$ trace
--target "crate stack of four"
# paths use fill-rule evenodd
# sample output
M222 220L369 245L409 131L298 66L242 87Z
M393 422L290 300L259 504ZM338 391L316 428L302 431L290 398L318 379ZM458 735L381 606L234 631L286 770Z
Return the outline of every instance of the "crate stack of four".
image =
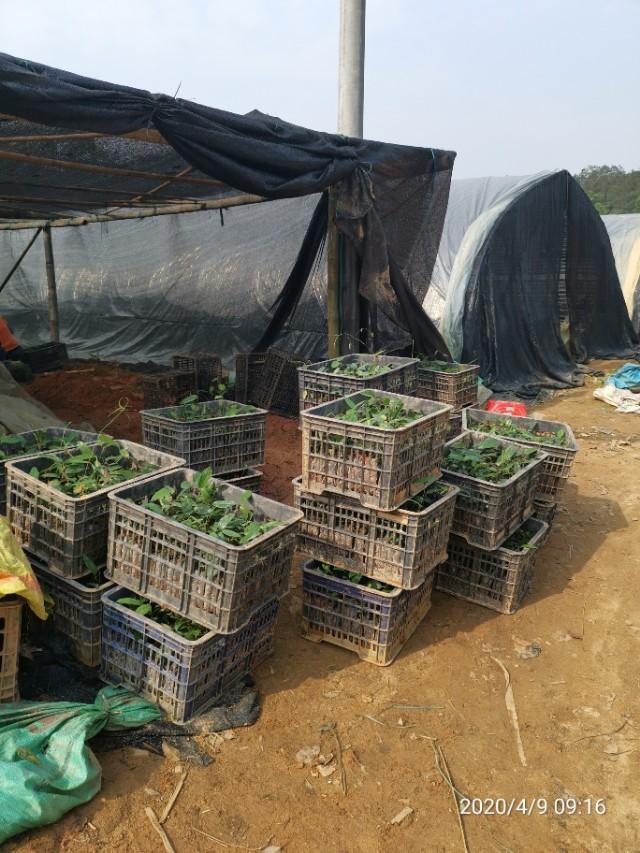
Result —
M184 460L129 442L67 430L48 430L39 432L40 454L13 459L6 463L6 509L12 531L31 561L43 589L53 600L51 619L54 628L68 638L70 649L77 659L89 666L99 666L102 617L101 596L111 585L104 576L107 554L109 492L125 479L135 481L158 471L167 471L182 465ZM36 632L41 626L33 619L31 623ZM60 442L66 442L66 449L60 450ZM78 444L79 435L88 443ZM48 630L49 620L42 630ZM42 453L45 446L50 452Z
M303 447L303 476L294 482L294 503L304 514L297 548L311 558L303 565L303 634L308 639L333 643L356 652L363 659L383 666L392 662L429 609L434 567L444 559L457 489L438 480L450 409L447 405L377 390L365 390L301 412Z
M533 517L535 500L547 455L539 447L521 448L507 441L476 432L467 431L447 443L443 465L443 478L459 488L449 545L448 559L438 568L435 583L437 589L509 615L516 611L531 588L537 552L546 539L548 524Z
M451 439L458 436L463 430L462 422L464 410L470 406L476 405L478 400L478 377L479 365L423 359L417 366L417 396L449 404L453 408L450 416L448 438Z
M175 722L182 723L210 708L270 654L280 599L288 592L288 581L300 512L211 477L209 472L180 469L113 492L111 499L107 576L119 585L104 595L102 675L109 683L124 685L159 705Z

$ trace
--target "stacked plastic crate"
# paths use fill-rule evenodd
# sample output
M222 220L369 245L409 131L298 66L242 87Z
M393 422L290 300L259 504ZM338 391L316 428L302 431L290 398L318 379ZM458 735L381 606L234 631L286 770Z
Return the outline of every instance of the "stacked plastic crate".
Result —
M547 523L533 517L534 505L546 458L545 454L538 446L529 461L523 460L522 466L507 481L495 482L447 468L447 453L456 449L476 449L488 436L480 432L466 431L447 443L443 465L443 478L459 488L448 551L448 558L438 569L435 582L436 589L504 613L514 613L531 587L537 551L544 542L548 529ZM503 451L514 447L510 442L491 436L494 447Z
M417 396L449 404L453 408L450 417L448 438L454 438L462 432L462 414L465 408L476 405L478 400L478 377L479 369L478 365L424 360L417 365Z
M184 459L188 468L195 470L210 468L216 476L252 491L258 491L262 474L256 467L264 463L265 432L267 412L251 405L225 400L214 400L196 405L182 414L180 405L141 411L143 442L146 446L177 455Z
M73 461L79 449L68 446L84 440L99 459L107 461L124 450L127 454L120 464L127 467L135 465L150 472L167 471L182 465L184 460L122 440L99 446L96 435L69 430L45 430L16 436L31 445L31 454L37 446L51 448L56 441L67 442L66 449L14 458L6 463L6 509L12 530L31 561L42 587L53 599L52 626L69 639L71 650L79 660L90 666L99 666L102 617L101 595L112 585L103 576L107 555L107 538L110 486L81 496L70 495L40 479L40 473L51 465L52 457ZM141 479L149 473L136 477Z
M174 722L183 723L216 703L270 654L280 599L286 595L300 512L216 479L214 499L232 515L239 505L252 513L254 523L276 522L246 544L234 544L168 517L157 507L158 492L181 494L190 489L202 489L202 477L212 484L206 473L180 469L112 492L107 576L119 585L103 595L102 677L110 683L124 685L159 705Z
M457 488L438 480L451 407L440 403L369 389L302 411L303 475L294 482L294 503L304 514L297 547L310 558L303 566L303 633L309 640L329 642L355 651L362 659L384 666L392 662L429 609L434 569L445 557ZM367 397L388 398L421 415L399 429L386 429L343 420L337 417Z

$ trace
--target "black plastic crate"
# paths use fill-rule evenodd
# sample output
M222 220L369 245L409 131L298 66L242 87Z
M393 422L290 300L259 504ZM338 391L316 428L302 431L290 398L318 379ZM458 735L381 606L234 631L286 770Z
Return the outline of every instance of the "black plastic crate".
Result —
M23 348L24 354L24 360L35 374L63 368L68 359L67 349L65 344L54 341L35 346Z
M169 370L143 376L142 385L145 409L153 409L176 405L183 399L196 391L196 374L194 370Z
M208 392L212 385L220 383L223 377L222 363L220 358L217 354L202 352L182 352L173 355L173 366L176 370L185 371L191 371L195 372L196 378L196 386L198 390Z
M267 356L266 352L260 353L236 353L235 362L236 375L235 380L235 398L238 402L247 403L254 403L262 372Z

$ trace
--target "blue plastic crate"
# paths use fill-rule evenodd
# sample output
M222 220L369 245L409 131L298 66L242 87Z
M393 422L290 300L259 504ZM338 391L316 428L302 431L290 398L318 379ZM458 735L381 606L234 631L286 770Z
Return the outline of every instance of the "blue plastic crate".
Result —
M209 632L196 641L185 640L169 629L117 603L117 599L131 594L120 586L103 595L102 667L101 676L108 683L125 686L161 707L174 722L183 723L212 706L222 698L226 692L248 674L271 653L273 635L279 607L278 599L271 599L256 610L246 625L234 633L225 635Z

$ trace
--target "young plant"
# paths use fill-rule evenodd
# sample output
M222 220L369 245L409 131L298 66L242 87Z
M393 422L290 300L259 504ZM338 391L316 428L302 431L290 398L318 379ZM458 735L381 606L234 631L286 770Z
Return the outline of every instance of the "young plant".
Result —
M530 531L521 527L510 536L501 547L518 552L530 550L536 547L530 541L533 535Z
M433 504L449 492L450 486L445 483L437 482L433 483L403 504L401 508L414 512L420 512Z
M124 596L117 599L117 603L126 607L138 614L151 619L157 623L168 627L176 634L190 641L196 641L206 634L208 630L190 620L146 599L130 596Z
M554 432L535 428L531 429L520 426L510 419L498 422L484 422L472 423L472 429L494 435L515 440L523 440L561 447L566 445L568 437L565 429Z
M78 444L77 438L72 435L53 435L43 431L30 436L10 435L0 437L0 462L19 456L47 450L56 450L74 446Z
M396 366L392 364L384 364L377 361L369 362L361 362L357 360L346 364L343 358L337 358L330 362L330 364L323 368L321 372L325 372L334 375L352 378L369 378L386 373L393 369Z
M514 444L504 445L494 438L488 438L480 441L474 441L470 447L466 447L461 443L446 447L443 468L488 482L497 483L505 482L532 462L538 453L536 448L520 447Z
M346 411L331 416L338 420L389 429L398 429L407 425L422 417L423 413L406 408L402 401L386 397L377 396L369 392L362 391L363 398L357 402L349 398L345 398Z
M212 475L211 468L207 468L199 473L193 482L183 481L178 488L166 486L156 491L149 500L145 499L135 502L145 508L228 543L240 546L245 545L280 525L284 522L263 518L255 512L250 503L252 495L250 491L243 492L238 502L221 498Z
M207 403L200 403L198 395L194 394L183 399L177 407L171 409L166 416L174 420L182 422L188 422L217 419L217 418L230 417L248 412L255 411L255 407L249 405L236 403L232 401L226 402L221 405L218 412L213 412Z
M324 574L338 579L350 581L352 583L378 591L385 592L393 592L395 587L365 576L363 574L338 568L326 563L319 563L313 566L314 570L319 571Z
M115 441L105 436L100 436L97 442L101 451L99 455L86 444L80 443L76 448L61 456L48 455L41 458L51 462L48 467L41 469L34 465L29 472L31 476L68 495L75 497L84 497L104 488L124 482L140 475L152 472L156 468L151 464L135 460L126 448L122 447ZM113 448L113 453L109 454L103 451Z
M467 366L458 363L435 360L423 359L420 363L420 367L434 372L457 373L461 372L466 369Z
M92 559L92 558L87 555L83 555L82 560L84 565L87 570L87 576L79 581L86 587L96 588L105 583L106 579L104 573L104 568L99 568Z

